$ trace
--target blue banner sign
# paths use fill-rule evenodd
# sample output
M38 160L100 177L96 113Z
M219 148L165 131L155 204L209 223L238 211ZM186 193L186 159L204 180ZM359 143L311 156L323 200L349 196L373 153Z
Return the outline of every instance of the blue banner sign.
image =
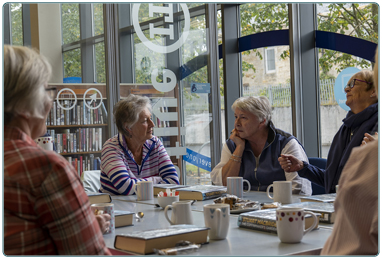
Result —
M186 148L187 155L183 155L183 160L190 163L203 169L210 172L211 170L211 158L208 157L193 151L190 149Z
M210 83L191 83L191 93L210 93Z

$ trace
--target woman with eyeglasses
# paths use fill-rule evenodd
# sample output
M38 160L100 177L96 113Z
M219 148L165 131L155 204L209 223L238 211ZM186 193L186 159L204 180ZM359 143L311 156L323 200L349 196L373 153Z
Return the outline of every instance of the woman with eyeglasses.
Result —
M30 48L5 45L3 54L4 62L4 190L4 255L53 255L57 254L76 255L111 255L105 244L101 231L106 231L110 224L110 215L105 214L94 216L90 208L90 204L79 177L74 168L61 156L52 151L43 150L32 140L46 133L46 119L51 108L56 90L47 86L51 73L51 66L45 58Z
M300 176L306 178L315 183L325 187L326 193L332 193L336 192L336 186L338 183L342 170L346 163L353 148L361 145L365 136L374 134L378 129L378 101L373 76L373 72L368 70L363 70L352 76L345 87L346 97L346 104L350 109L339 130L334 137L328 155L326 169L324 170L300 160L291 155L281 155L279 158L279 163L286 172L293 172L297 171Z

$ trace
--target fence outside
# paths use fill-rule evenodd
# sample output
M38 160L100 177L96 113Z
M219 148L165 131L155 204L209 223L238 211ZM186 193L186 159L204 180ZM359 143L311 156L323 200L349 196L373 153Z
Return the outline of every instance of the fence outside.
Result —
M266 96L269 100L273 108L274 107L286 107L291 106L291 89L290 82L286 84L281 84L274 86L270 85L270 86L260 88L252 86L245 87L243 92L243 96L251 96L255 95L258 96ZM334 87L335 79L321 79L320 82L320 105L337 105L334 94Z

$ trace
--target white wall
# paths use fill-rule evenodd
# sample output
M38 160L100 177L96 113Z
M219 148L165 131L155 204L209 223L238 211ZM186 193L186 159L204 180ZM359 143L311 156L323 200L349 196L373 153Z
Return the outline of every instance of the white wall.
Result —
M44 55L49 61L52 66L52 75L50 83L63 83L63 69L62 52L61 19L60 4L38 4L38 16L39 38L39 43L40 53Z

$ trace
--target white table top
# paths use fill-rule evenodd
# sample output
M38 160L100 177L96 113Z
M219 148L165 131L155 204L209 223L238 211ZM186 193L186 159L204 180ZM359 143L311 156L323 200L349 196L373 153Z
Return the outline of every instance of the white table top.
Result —
M287 255L305 252L322 248L324 244L331 232L331 228L321 228L313 231L305 235L301 243L295 244L285 244L280 242L276 234L237 227L237 216L230 216L230 227L227 239L218 241L211 240L209 244L204 245L196 252L186 255L195 256L267 256ZM160 208L156 208L151 204L138 203L128 199L124 201L113 199L115 205L115 209L120 210L128 210L134 212L142 211L145 214L142 222L138 222L134 221L134 226L121 227L116 229L115 233L103 235L106 242L107 247L114 248L114 243L115 235L135 231L167 227L171 224L165 219L164 210ZM194 225L201 226L205 226L203 212L193 209L192 213ZM209 200L196 203L212 202L212 200ZM170 217L171 211L168 211Z

